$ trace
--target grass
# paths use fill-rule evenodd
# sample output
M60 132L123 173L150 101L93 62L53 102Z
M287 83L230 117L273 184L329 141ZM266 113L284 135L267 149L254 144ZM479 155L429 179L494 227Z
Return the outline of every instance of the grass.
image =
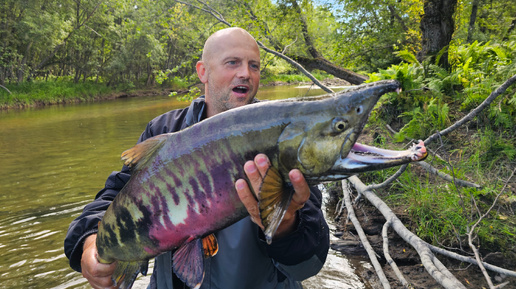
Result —
M389 206L398 210L403 210L410 218L412 226L410 229L423 239L435 245L461 248L469 252L466 234L471 227L490 207L498 194L503 188L512 171L510 167L514 164L513 146L502 141L502 139L491 131L480 131L471 135L466 134L455 136L467 143L462 147L454 148L448 143L437 152L451 161L444 161L432 156L425 160L443 172L461 179L471 181L481 185L481 189L458 187L413 165L395 182L391 186L380 193ZM513 195L507 187L495 206L479 225L475 231L476 238L473 242L483 250L494 252L498 251L507 256L516 257L514 250L516 243L516 218L513 209L516 200L510 200ZM367 183L380 182L395 172L397 168L361 175L361 179Z
M0 89L0 107L6 108L13 107L22 107L46 104L53 104L71 102L92 100L116 92L116 89L108 87L104 84L86 81L87 82L74 83L70 81L56 80L58 81L41 81L25 82L18 84L4 85L12 93L8 93L5 89Z

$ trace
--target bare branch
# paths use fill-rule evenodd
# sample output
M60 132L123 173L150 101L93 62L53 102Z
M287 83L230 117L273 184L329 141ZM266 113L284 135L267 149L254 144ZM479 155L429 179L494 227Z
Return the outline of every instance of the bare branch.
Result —
M367 189L370 190L378 189L383 188L387 186L395 180L405 171L408 166L408 164L403 164L398 171L382 183L378 184L373 184L368 186Z
M450 182L454 182L457 185L463 186L467 187L482 188L480 185L463 180L457 179L447 174L441 172L424 161L419 161L421 162L416 162L415 164L423 168L429 172L437 176Z
M387 221L392 222L392 228L408 243L415 248L418 253L425 268L430 275L445 288L461 288L465 289L466 287L455 278L448 269L438 262L428 247L426 243L405 227L401 221L383 201L371 191L355 176L353 176L348 179L355 187L359 191L380 211Z
M514 175L516 171L516 167L512 172L511 176L506 181L504 186L501 190L497 195L490 208L483 214L471 228L467 234L468 238L468 243L474 254L477 261L478 265L482 272L490 288L495 288L493 283L485 268L482 264L479 251L473 243L473 234L476 228L480 223L490 212L493 209L499 198L504 192L507 185ZM478 207L475 202L475 207L479 208Z
M462 262L466 262L471 264L478 265L478 263L476 259L458 254L432 245L425 242L427 247L432 251L447 257L455 259ZM516 271L513 271L506 269L484 262L482 262L482 265L487 269L493 272L513 277L516 277Z
M384 225L382 229L383 247L384 256L387 262L391 267L397 277L404 287L405 288L409 288L409 284L399 269L397 265L390 255L388 245L389 241L388 236L388 227L389 229L391 223L388 220Z
M358 220L355 215L353 207L351 201L349 183L347 180L342 180L342 187L344 195L344 199L348 213L348 217L352 222L359 236L361 241L369 256L369 258L372 263L378 277L384 289L391 288L389 283L382 269L381 265L378 261L375 254L374 250L371 246Z

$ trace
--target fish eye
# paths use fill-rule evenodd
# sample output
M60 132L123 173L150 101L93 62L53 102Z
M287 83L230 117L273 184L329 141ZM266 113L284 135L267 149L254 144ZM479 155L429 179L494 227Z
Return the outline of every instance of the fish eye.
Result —
M355 109L356 113L360 115L361 114L363 113L363 106L361 105L359 106Z
M333 130L336 132L341 132L345 130L347 126L347 122L344 119L340 118L337 118L333 119L333 124L332 122Z

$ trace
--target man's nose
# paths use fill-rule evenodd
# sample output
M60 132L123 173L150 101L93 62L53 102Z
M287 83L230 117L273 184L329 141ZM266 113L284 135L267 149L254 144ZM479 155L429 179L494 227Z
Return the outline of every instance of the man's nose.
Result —
M241 66L238 71L237 73L237 77L246 79L250 78L250 71L249 64L245 63L247 64Z

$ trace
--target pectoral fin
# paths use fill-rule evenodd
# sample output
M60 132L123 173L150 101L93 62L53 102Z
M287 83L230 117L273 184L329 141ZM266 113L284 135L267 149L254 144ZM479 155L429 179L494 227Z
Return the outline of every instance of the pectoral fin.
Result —
M173 271L189 288L199 288L201 285L204 278L204 259L216 255L218 251L218 244L215 235L211 234L201 239L195 239L186 243L173 253Z
M266 240L269 245L272 241L272 239L287 210L293 195L294 191L288 188L284 182L282 177L277 169L273 167L270 167L264 177L260 190L258 199L260 212L262 223L265 228L264 232Z

